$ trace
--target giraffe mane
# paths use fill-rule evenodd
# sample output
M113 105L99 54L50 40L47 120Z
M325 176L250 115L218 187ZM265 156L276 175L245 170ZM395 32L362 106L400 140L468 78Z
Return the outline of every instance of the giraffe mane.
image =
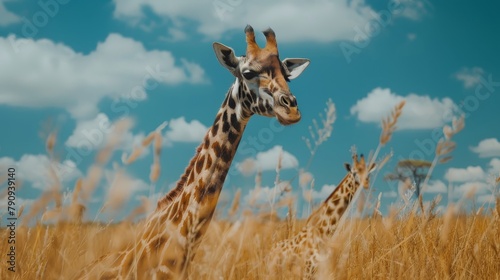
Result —
M339 184L336 186L334 191L330 193L330 195L321 203L319 207L312 212L306 222L306 224L310 224L312 221L312 219L316 217L317 218L316 212L321 211L323 205L329 200L340 190L339 186L343 185L349 176L352 176L352 173L348 172L350 173L346 174Z
M203 143L201 143L196 150L195 154L192 159L191 159L182 176L178 181L175 188L171 190L168 194L159 200L157 204L157 209L161 209L161 208L166 206L174 200L181 192L187 181L188 177L192 170L194 166L200 152L203 146Z

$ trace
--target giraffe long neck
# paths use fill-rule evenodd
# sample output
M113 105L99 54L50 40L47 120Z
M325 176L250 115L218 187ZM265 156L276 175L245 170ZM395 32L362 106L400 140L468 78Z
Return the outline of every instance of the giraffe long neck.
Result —
M339 184L337 187L315 212L312 213L306 224L315 227L316 227L323 236L328 237L332 236L337 227L338 222L346 210L360 184L355 183L355 179L352 173L348 173Z
M159 201L156 212L160 212L161 221L169 221L179 228L182 237L186 237L193 225L197 225L196 240L203 235L214 213L221 190L232 161L242 136L250 115L245 113L238 101L238 94L241 90L238 78L229 91L217 114L213 124L208 130L203 140L175 188Z

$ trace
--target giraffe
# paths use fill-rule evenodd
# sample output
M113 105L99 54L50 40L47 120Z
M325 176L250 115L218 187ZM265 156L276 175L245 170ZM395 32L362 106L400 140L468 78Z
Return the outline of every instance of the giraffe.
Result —
M273 248L270 254L269 269L273 271L280 266L284 269L299 269L294 273L301 273L305 279L312 279L317 270L318 264L324 257L321 251L325 247L327 241L332 238L340 219L346 210L354 195L360 186L367 188L369 187L369 174L375 170L374 162L367 167L363 154L358 161L358 156L354 153L352 157L353 165L345 163L347 173L335 189L318 208L311 214L303 228L296 235L291 238L280 241Z
M246 55L237 57L231 48L219 43L213 43L216 58L235 78L216 116L212 126L208 130L203 140L175 188L158 201L156 210L148 217L136 243L130 249L102 257L82 271L83 278L102 279L161 279L186 278L188 266L194 255L195 251L211 220L228 171L246 126L251 116L258 115L276 118L281 125L289 125L299 122L301 118L296 99L288 87L288 81L299 76L310 63L308 59L299 58L279 59L276 36L273 30L269 28L263 32L266 38L266 45L261 49L256 42L253 28L248 24L245 29L247 46Z

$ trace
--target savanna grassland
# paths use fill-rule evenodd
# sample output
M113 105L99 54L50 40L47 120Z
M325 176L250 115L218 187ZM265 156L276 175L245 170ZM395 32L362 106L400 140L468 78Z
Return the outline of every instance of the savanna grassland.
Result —
M380 198L369 194L370 190L362 190L364 199L353 200L351 210L364 215L345 215L332 239L326 241L322 252L324 257L317 273L317 279L500 279L500 197L493 206L466 210L464 202L475 198L466 196L457 203L439 208L439 196L431 201L415 200L393 206L387 215L380 214ZM115 131L96 156L95 164L90 167L86 175L77 181L70 194L64 195L55 172L49 174L54 180L54 187L44 193L26 211L17 208L18 222L15 232L16 246L16 272L9 272L6 253L11 246L6 242L12 232L4 227L0 230L2 261L0 267L0 279L74 279L82 269L100 256L125 249L137 242L137 234L143 225L145 215L153 208L147 199L120 222L93 222L86 216L88 202L100 179L120 136L130 124L125 121L114 125ZM235 195L226 215L216 215L203 239L188 273L190 279L302 279L303 268L298 264L278 268L278 273L271 274L267 266L273 243L294 236L306 223L296 218L297 201L282 193L290 192L295 187L287 184L271 209L249 203L242 205L239 190ZM141 146L122 158L124 166L139 159L141 152L151 145L154 152L150 178L151 184L156 183L160 169L161 127L146 138ZM443 139L438 143L428 176L436 165L450 160L450 154L456 146L451 138L464 127L463 118L455 120L451 126L445 126ZM313 157L319 145L330 137L335 119L335 108L330 101L321 128L317 128L307 143ZM130 178L123 172L119 172L100 211L121 208L127 199L121 191ZM383 123L379 144L372 156L374 159L391 138L404 105L403 101ZM47 153L57 163L55 133L47 136ZM302 175L298 184L312 186L311 180ZM283 219L276 214L276 208L288 213ZM255 190L260 189L261 177L257 174ZM390 155L377 162L380 170ZM276 187L282 186L277 166ZM494 190L500 181L498 175L492 184ZM4 191L0 196L4 198L8 194Z
M451 211L442 217L409 214L403 217L374 218L348 221L335 240L331 241L326 249L329 254L317 275L322 279L500 279L500 221L497 206L495 215L455 215ZM106 253L124 248L134 241L134 234L141 225L124 222L117 224L74 224L66 222L51 226L38 225L33 227L22 227L17 230L17 271L13 273L7 271L6 263L2 262L0 279L72 279L79 270L96 258ZM281 275L270 275L266 267L266 258L274 242L291 235L300 229L301 221L291 222L248 216L241 222L214 221L200 248L193 264L190 269L192 279L301 279L301 267L283 268ZM7 243L3 241L0 250L6 252ZM2 237L5 241L6 230L2 230Z

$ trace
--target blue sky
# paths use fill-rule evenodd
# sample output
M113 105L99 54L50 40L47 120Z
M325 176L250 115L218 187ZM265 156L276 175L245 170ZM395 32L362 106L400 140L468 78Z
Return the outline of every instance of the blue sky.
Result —
M245 53L244 28L247 23L259 31L271 26L277 35L281 58L304 57L311 60L311 66L289 86L297 98L302 115L301 123L281 129L274 120L258 116L252 118L242 141L248 149L238 151L221 197L220 208L229 202L237 189L241 189L245 206L254 190L255 173L243 174L237 164L247 161L263 169L262 188L256 198L264 203L273 191L276 157L283 150L282 180L294 178L302 168L314 176L314 202L322 201L345 174L343 163L350 160L350 147L355 145L359 153L368 154L377 147L380 131L380 120L389 114L396 103L404 99L406 105L393 138L381 151L381 157L393 151L393 156L374 181L375 196L382 192L382 212L401 200L401 186L383 181L383 173L390 172L399 159L410 158L432 160L435 143L432 134L451 122L451 117L465 113L465 129L452 138L458 144L449 163L437 165L424 199L429 200L440 193L447 203L449 185L453 188L452 197L455 203L475 189L474 196L479 206L492 201L492 185L489 181L500 173L500 132L498 128L500 79L500 41L497 34L500 21L496 15L500 5L494 1L483 1L472 4L468 1L438 2L425 0L375 1L272 1L166 1L130 0L96 1L44 0L38 2L0 0L0 118L4 122L0 142L0 164L5 171L7 166L16 166L19 180L24 183L17 193L18 201L28 206L52 185L48 169L51 164L45 149L45 139L50 131L57 131L56 155L66 172L58 174L63 190L71 191L77 178L86 176L95 160L95 153L106 143L108 124L124 117L132 119L135 125L126 131L110 161L102 168L103 175L88 205L91 219L110 193L120 192L129 200L120 215L124 215L139 203L139 196L149 196L149 174L154 155L150 148L135 162L126 166L121 163L122 153L130 153L149 133L166 121L168 125L162 132L161 176L155 186L155 193L166 193L181 175L223 100L233 78L216 60L211 45L215 40L231 47L239 54ZM331 138L320 146L309 167L310 153L302 137L309 137L309 127L325 108L328 98L335 104L336 118ZM299 211L307 203L296 178L292 183L292 194L298 199ZM128 183L118 190L110 187L116 179L124 173Z

